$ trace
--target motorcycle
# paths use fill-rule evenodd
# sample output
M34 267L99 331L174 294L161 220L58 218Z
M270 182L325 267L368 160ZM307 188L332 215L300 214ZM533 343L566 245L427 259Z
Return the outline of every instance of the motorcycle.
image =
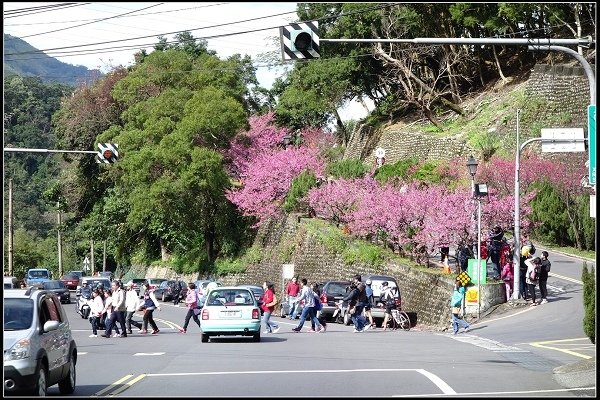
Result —
M90 315L92 302L93 301L91 289L89 290L82 290L77 296L76 306L77 312L83 319L88 319Z
M332 320L337 323L348 325L352 324L350 313L348 312L349 306L348 304L344 304L343 300L339 300L339 301L335 303L336 308L332 316Z

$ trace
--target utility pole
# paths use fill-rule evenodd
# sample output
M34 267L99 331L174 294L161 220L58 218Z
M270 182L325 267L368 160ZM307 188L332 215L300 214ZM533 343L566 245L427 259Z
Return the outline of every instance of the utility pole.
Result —
M103 243L103 272L107 271L106 270L106 241L107 243L106 238Z
M12 177L9 180L8 217L8 271L10 276L13 276L13 223L12 200Z
M91 271L92 277L94 274L95 265L94 260L94 241L95 240L91 239L91 252L90 257Z
M59 277L58 278L62 277L63 273L62 262L62 250L61 229L61 218L60 203L61 202L57 201L57 222L58 226L57 230L58 248L58 273Z

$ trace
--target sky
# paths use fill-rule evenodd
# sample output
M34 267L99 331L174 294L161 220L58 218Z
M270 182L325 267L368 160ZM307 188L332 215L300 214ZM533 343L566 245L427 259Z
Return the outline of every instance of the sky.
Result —
M175 33L187 30L196 38L207 38L208 48L215 51L220 58L225 58L234 54L249 55L257 69L257 78L262 86L270 88L275 79L284 75L286 70L292 67L291 62L282 63L279 35L279 27L297 21L296 3L288 2L277 3L255 2L204 3L200 2L179 3L117 2L113 3L3 2L4 21L3 32L22 39L34 47L63 62L106 72L118 65L128 66L134 63L134 54L143 48L150 52L160 36L174 41ZM343 120L358 119L366 115L365 109L355 101L340 110ZM217 35L229 35L224 37L208 39ZM272 56L268 61L264 58L268 55Z

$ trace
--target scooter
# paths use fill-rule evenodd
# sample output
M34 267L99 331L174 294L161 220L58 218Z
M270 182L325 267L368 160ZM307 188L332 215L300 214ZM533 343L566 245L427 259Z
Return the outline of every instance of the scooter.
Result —
M90 315L91 311L91 307L93 299L92 300L91 290L82 290L80 294L77 295L77 299L76 304L77 313L84 319L88 319Z
M350 315L348 311L348 304L344 304L343 300L339 300L339 301L335 303L336 307L332 316L332 320L337 323L348 325L350 325L352 322Z

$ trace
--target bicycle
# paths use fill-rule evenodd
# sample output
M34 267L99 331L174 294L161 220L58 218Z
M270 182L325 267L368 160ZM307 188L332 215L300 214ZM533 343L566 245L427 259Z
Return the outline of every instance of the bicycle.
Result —
M407 313L396 308L391 310L391 315L393 317L389 319L388 324L392 330L401 329L407 331L409 331L411 327L410 319Z

